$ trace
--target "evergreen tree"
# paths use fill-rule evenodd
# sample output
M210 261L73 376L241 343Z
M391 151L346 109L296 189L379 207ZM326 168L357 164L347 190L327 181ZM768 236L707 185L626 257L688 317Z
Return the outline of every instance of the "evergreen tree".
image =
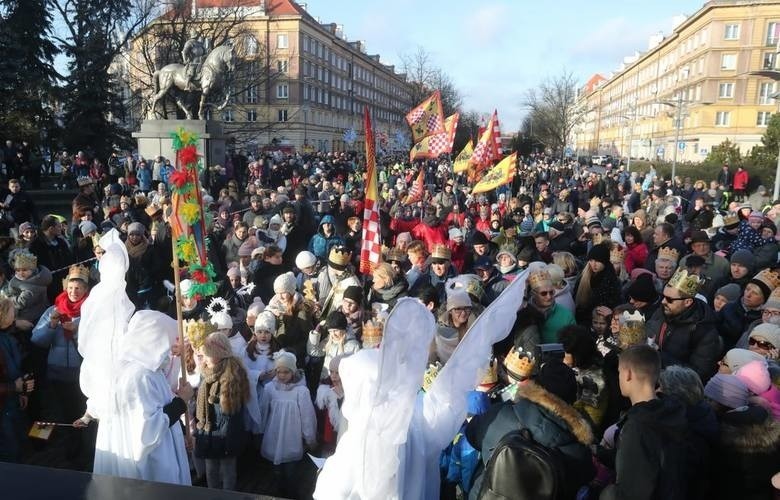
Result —
M0 0L3 15L0 19L0 129L7 139L17 141L26 140L32 144L39 143L43 135L50 135L54 122L53 107L56 97L56 86L58 75L52 63L59 50L50 38L52 20L49 0Z

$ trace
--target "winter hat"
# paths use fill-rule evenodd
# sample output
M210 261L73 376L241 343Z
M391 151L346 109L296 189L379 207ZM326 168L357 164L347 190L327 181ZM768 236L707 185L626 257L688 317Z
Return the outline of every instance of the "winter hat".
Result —
M348 326L347 320L345 315L340 311L332 311L328 316L325 322L325 329L329 330L331 329L346 330Z
M498 261L502 255L508 255L512 260L515 264L517 260L516 253L517 255L517 248L514 244L510 243L509 244L503 245L500 249L496 256L496 260Z
M627 290L628 297L638 301L649 303L654 303L659 297L654 285L652 275L645 273L638 276L630 285Z
M283 224L283 220L282 218L279 214L275 214L270 220L269 222L269 226L272 225L277 225L281 226Z
M360 286L354 285L350 285L352 286L347 287L343 294L343 298L346 298L358 303L359 305L362 301L362 290Z
M241 274L240 270L237 265L233 265L228 268L227 273L227 277L239 277L240 279Z
M704 394L706 398L713 400L731 409L739 408L748 404L748 399L750 396L750 391L743 381L735 375L731 374L715 374L707 383L704 389Z
M527 217L523 219L523 220L520 224L520 232L524 234L528 234L533 232L534 226L534 222L533 218Z
M577 384L575 372L561 361L556 359L544 362L536 378L537 384L560 398L568 404L574 403L577 398Z
M254 332L256 333L261 331L265 331L273 333L276 331L276 318L273 313L265 311L258 315L255 321L254 328Z
M756 353L747 349L737 348L733 348L728 351L724 357L724 361L732 373L734 373L747 364L753 361L765 361L765 358L758 353Z
M396 243L399 245L404 242L407 244L411 243L414 240L409 232L404 232L399 234L396 238Z
M34 226L29 222L25 222L20 225L18 230L20 234L27 230L33 230Z
M88 235L97 231L97 226L93 222L89 221L83 221L79 224L79 228L83 236L88 236ZM21 225L20 230L21 232Z
M253 249L250 258L253 259L258 256L262 257L265 251L265 247L260 246L258 247Z
M715 294L715 297L719 296L723 296L728 302L733 302L737 300L741 296L742 292L739 286L735 283L730 283L718 289Z
M275 368L285 368L291 371L295 372L297 369L297 361L296 357L293 353L281 350L273 354L274 364Z
M732 373L742 381L753 394L759 395L770 389L771 385L771 379L766 361L763 359L751 361Z
M754 328L750 333L749 338L760 337L764 338L776 348L780 347L780 326L769 323L761 323Z
M278 276L274 281L273 289L275 294L279 294L284 293L294 294L296 289L296 280L294 275L291 271Z
M523 262L527 264L531 262L534 258L535 248L529 246L525 246L517 255L517 262Z
M740 264L748 269L752 269L753 255L751 252L745 249L740 249L733 253L730 260L730 264Z
M229 307L225 299L218 297L213 299L212 299L206 310L209 315L211 324L215 326L219 330L232 330L233 326L233 321L229 314Z
M128 227L127 234L129 235L134 234L138 234L143 235L145 232L145 227L142 223L138 222L132 222Z
M259 316L265 309L265 305L260 297L255 297L253 301L247 309L247 316Z
M209 335L202 346L203 354L218 361L234 356L229 339L224 333L218 332L214 332Z
M189 279L185 279L185 280L180 281L179 285L180 287L180 292L182 297L190 297L190 293L192 289L193 285L193 281Z
M453 309L460 308L465 308L472 307L472 303L470 297L467 292L461 289L456 289L447 294L446 310L449 312Z
M764 217L764 215L762 212L753 210L749 216L749 220L759 220L763 221Z
M608 244L601 243L593 246L587 256L587 260L594 260L601 263L606 267L611 266L610 253L610 248Z
M464 237L462 232L459 228L453 227L449 229L448 233L449 239L454 241L458 239L458 238L462 239Z
M559 265L555 264L549 264L545 267L548 273L554 286L558 286L562 284L565 280L565 273Z
M487 256L482 256L477 259L474 263L473 267L476 271L478 269L487 270L493 268L493 263L491 259ZM481 234L480 232L476 234Z
M254 238L247 238L240 246L238 250L238 257L251 257L252 252L256 246L256 242Z
M316 256L312 253L308 251L304 250L299 253L296 257L295 262L295 266L300 270L315 266L317 261Z
M766 309L780 309L780 287L773 290L762 308Z

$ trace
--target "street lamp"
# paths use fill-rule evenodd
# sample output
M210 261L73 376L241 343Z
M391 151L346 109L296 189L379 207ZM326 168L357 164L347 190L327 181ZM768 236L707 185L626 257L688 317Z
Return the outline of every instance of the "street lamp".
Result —
M683 100L681 91L678 91L678 93L676 101L661 101L659 103L676 108L676 122L675 131L676 129L673 156L671 179L673 184L676 176L676 170L677 156L680 144L679 145L682 125L683 111L683 107L689 103Z
M773 199L776 200L780 197L780 151L779 149L776 169L773 195ZM763 77L772 79L774 82L780 81L780 71L776 70L763 70L761 71L751 72L750 75ZM768 96L778 101L780 107L780 92L776 92ZM777 59L778 55L776 53L775 58Z

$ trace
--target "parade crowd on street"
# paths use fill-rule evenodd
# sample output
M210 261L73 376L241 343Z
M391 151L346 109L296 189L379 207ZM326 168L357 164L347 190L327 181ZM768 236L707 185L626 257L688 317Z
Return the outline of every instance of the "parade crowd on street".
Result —
M473 388L453 396L467 401L467 415L447 446L434 450L438 474L424 476L425 498L770 499L780 490L780 205L741 168L730 166L701 178L666 178L653 168L628 171L624 165L593 166L541 154L519 156L513 182L486 193L473 194L468 176L455 174L448 159L414 162L390 155L377 161L382 261L369 273L359 273L365 203L365 157L358 153L236 155L219 165L207 165L199 180L207 213L207 250L220 285L214 298L198 295L192 275L174 276L171 222L171 186L176 160L115 154L103 160L84 153L58 155L56 184L79 189L68 217L39 213L29 189L41 183L29 166L29 147L8 142L4 150L0 227L0 461L25 463L35 451L59 441L73 469L235 490L248 470L240 462L252 455L267 466L271 494L287 498L348 498L301 479L314 474L309 456L329 458L359 416L361 402L344 398L361 380L349 379L363 351L384 349L383 330L396 305L414 312L409 297L428 310L407 320L410 339L429 320L434 334L421 353L429 367L414 389L422 396L445 370L470 328L516 280L524 280L510 334L494 344ZM93 291L128 323L116 357L115 391L119 409L110 418L81 371L93 369L96 330L110 329L87 311ZM33 421L75 424L56 429L49 443L27 437ZM132 464L104 456L106 449L127 448ZM176 282L181 296L184 340L177 331ZM411 431L397 440L414 446L418 435ZM320 479L332 482L333 472L326 464ZM419 423L409 408L410 430Z

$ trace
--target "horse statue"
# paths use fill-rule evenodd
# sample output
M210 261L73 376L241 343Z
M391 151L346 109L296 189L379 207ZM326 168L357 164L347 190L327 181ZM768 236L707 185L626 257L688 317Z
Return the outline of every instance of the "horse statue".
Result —
M191 83L187 74L185 65L177 63L169 64L154 72L153 76L154 94L150 100L149 114L154 118L157 102L165 96L174 87L183 93L201 92L198 108L198 119L204 120L207 103L207 98L219 89L223 89L225 82L225 73L235 69L232 47L228 45L223 45L213 49L205 59L199 73L194 79L198 88L191 90ZM180 93L171 93L177 105L185 114L187 119L192 119L193 115L192 110L182 101ZM221 111L229 102L229 92L225 89L225 95L224 102L216 108Z

